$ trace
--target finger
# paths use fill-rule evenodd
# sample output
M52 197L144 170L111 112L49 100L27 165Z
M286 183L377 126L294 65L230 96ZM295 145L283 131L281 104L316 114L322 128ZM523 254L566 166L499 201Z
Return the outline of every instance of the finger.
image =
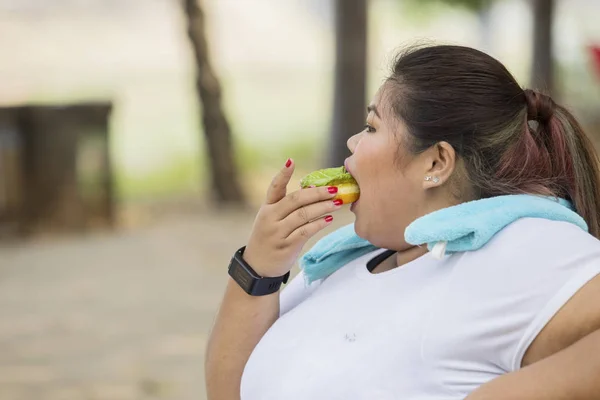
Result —
M266 197L266 204L272 204L276 203L286 196L286 189L289 182L294 171L295 165L292 159L288 159L285 165L280 171L273 179L268 189Z
M325 216L327 214L332 213L342 208L343 203L342 200L337 199L335 200L327 200L305 206L300 208L293 212L281 221L283 237L287 237L294 231L300 227L320 218Z
M306 243L310 238L323 229L330 225L334 218L330 215L326 216L318 219L307 224L303 225L299 227L295 230L288 236L287 240L292 243Z
M333 198L337 193L338 188L333 186L331 187L326 187L308 188L295 191L289 194L283 198L277 206L276 217L280 220L284 219L293 212L304 206Z

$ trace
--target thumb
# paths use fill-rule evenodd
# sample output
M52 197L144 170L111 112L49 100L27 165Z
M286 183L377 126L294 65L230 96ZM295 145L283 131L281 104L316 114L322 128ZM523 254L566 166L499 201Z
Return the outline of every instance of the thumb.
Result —
M285 197L286 193L287 185L289 182L294 171L295 165L292 159L288 159L284 167L280 171L273 179L271 183L267 192L266 201L267 204L273 204L279 201Z

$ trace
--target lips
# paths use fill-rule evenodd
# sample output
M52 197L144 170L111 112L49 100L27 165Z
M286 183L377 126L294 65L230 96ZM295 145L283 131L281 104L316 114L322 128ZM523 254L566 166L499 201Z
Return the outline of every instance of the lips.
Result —
M349 167L349 163L347 158L344 162L344 167L349 174L353 177L359 187L360 187L360 182L359 184L358 180Z
M348 161L347 158L344 162L344 166L347 172L351 175L352 175L352 177L356 179L352 173L352 172L349 167L348 165Z

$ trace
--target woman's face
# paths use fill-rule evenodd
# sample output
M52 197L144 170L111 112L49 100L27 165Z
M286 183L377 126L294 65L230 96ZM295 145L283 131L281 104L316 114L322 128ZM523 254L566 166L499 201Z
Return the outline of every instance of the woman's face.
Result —
M404 241L404 232L406 227L424 212L425 192L423 184L427 171L427 161L420 155L412 155L407 148L408 133L404 124L391 115L391 109L385 102L385 96L381 96L381 89L369 106L365 129L348 140L347 145L352 154L346 161L346 167L356 180L360 188L360 199L351 207L356 216L355 229L357 234L379 247L398 250L403 250L411 246Z

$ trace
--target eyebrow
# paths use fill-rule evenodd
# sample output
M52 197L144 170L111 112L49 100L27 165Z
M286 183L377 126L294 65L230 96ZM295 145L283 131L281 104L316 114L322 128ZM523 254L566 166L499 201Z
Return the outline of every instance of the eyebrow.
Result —
M376 105L372 104L370 104L367 108L367 112L370 113L370 112L374 112L376 116L380 119L382 118L378 112Z

